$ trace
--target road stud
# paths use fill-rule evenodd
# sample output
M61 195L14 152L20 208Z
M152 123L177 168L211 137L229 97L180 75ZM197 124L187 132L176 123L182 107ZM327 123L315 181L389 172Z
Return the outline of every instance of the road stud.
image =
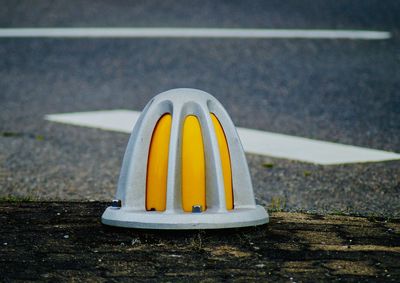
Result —
M127 146L122 166L115 200L102 214L102 224L123 227L151 229L217 229L260 225L268 222L268 215L264 208L255 204L253 189L245 155L237 133L232 121L223 106L212 95L199 90L182 88L164 92L156 96L147 104L133 130Z

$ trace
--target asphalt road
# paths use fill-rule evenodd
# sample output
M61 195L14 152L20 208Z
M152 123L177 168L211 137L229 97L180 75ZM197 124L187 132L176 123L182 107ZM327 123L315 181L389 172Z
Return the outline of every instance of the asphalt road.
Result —
M280 212L271 214L271 222L267 225L237 229L169 231L134 229L125 229L103 225L98 220L108 203L95 202L89 203L42 202L26 203L16 203L0 202L0 275L3 282L49 281L58 282L203 282L310 282L400 282L400 233L400 221L394 220L332 215L322 215Z
M160 92L177 87L192 87L210 92L224 104L237 126L245 127L391 151L400 152L400 4L396 1L250 1L233 2L197 1L89 2L47 1L31 3L24 1L1 1L0 27L207 27L345 29L379 30L392 32L392 39L376 41L351 40L233 39L0 39L0 180L0 196L16 195L47 199L108 200L113 196L128 135L50 123L43 120L44 114L109 109L124 109L141 110L150 98ZM248 155L258 203L294 210L347 211L354 213L400 216L400 161L332 166L320 166L299 162Z

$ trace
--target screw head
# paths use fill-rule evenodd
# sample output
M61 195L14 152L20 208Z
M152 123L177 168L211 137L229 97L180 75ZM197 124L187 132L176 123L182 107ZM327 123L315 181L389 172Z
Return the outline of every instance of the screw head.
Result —
M121 200L115 199L112 201L111 207L118 209L120 208L122 204Z
M193 205L192 208L192 213L201 213L203 211L202 206L203 205Z

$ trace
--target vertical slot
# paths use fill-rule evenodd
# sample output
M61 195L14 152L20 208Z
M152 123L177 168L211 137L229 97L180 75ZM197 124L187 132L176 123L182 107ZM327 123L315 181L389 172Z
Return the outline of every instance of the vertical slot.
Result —
M160 118L155 127L153 132L149 150L147 169L146 188L146 210L151 211L165 211L166 207L167 176L168 168L168 162L169 146L172 118L171 114L165 114Z
M191 115L186 117L183 128L182 141L182 207L185 212L200 212L206 210L206 196L205 163L205 156L200 124L196 116Z
M219 121L215 115L211 112L211 118L213 122L214 127L216 136L218 141L220 155L224 181L224 185L226 205L226 209L232 210L234 205L233 196L232 180L231 165L230 155L228 145L225 134L221 125Z

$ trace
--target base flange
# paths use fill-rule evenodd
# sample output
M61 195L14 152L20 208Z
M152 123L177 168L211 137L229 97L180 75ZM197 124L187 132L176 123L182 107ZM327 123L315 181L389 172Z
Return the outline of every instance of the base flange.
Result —
M164 229L177 230L200 229L212 229L233 228L262 225L269 222L269 218L268 214L262 206L257 205L255 208L236 208L233 210L225 212L219 212L208 210L201 213L169 212L145 211L140 211L123 208L108 207L102 215L102 223L107 225L130 228L151 229Z

